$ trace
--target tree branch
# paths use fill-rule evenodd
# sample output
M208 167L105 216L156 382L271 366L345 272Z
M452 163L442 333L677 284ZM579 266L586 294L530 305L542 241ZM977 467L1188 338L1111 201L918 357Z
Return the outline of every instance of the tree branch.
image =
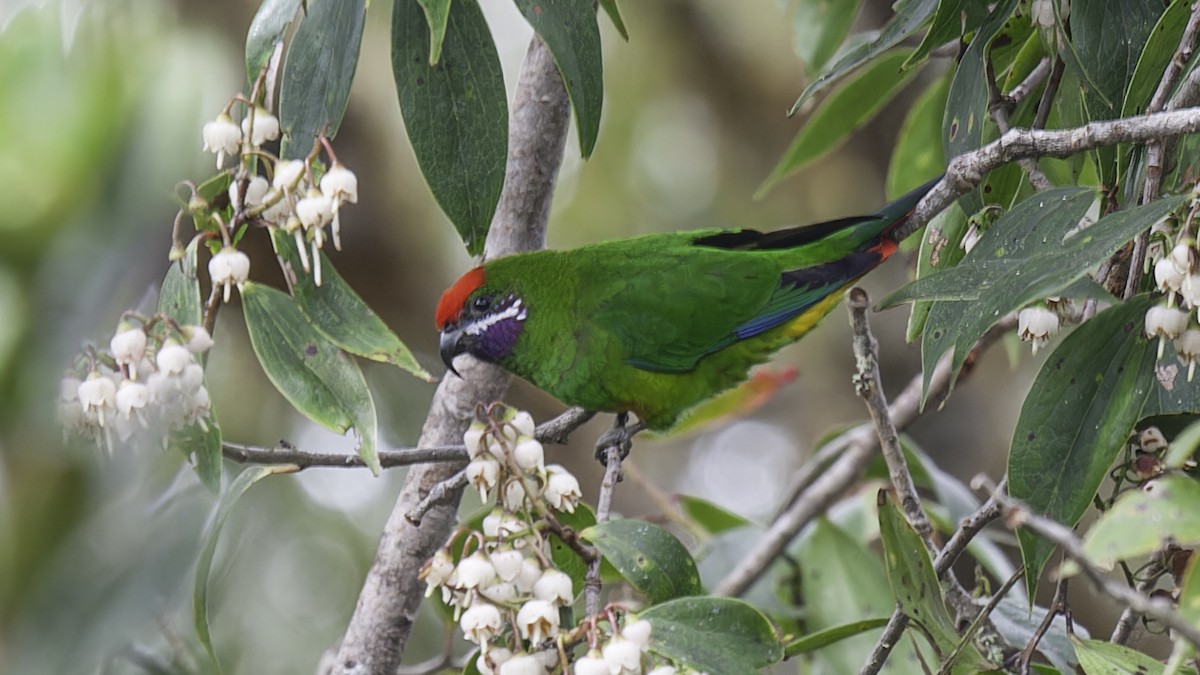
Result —
M418 575L419 568L447 538L455 525L460 488L449 501L430 508L416 526L406 517L430 491L461 470L463 461L416 465L407 474L405 484L382 533L379 546L336 658L327 660L323 672L345 675L392 675L400 664L422 597ZM509 147L504 188L488 235L485 256L496 257L519 251L543 248L553 189L562 158L569 118L569 100L550 52L536 35L528 48L510 119ZM433 399L418 447L454 445L460 441L479 402L500 399L510 378L501 368L463 357L458 367L465 377L444 376Z

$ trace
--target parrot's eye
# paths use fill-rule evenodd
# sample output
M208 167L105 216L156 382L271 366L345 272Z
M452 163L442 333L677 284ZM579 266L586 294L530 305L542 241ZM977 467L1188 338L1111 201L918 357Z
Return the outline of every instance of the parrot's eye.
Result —
M477 311L482 312L488 310L491 304L491 298L486 296L479 296L473 302L473 308Z

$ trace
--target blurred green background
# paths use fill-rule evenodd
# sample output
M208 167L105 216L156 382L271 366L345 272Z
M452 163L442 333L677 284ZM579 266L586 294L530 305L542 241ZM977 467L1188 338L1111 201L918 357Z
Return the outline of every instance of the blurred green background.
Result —
M0 450L0 673L144 672L153 663L179 673L196 664L189 593L200 532L214 500L173 454L101 456L88 445L65 444L53 418L59 377L72 355L87 341L108 341L121 311L137 305L166 272L176 181L210 176L213 156L201 151L200 129L241 86L243 41L256 1L102 0L4 1L0 1ZM762 229L871 211L881 205L889 150L916 88L905 93L845 146L756 202L752 197L802 123L784 114L807 80L792 44L792 26L778 0L628 0L621 4L632 39L626 44L603 19L607 95L599 141L592 159L582 162L572 134L552 216L549 245L563 247L653 231L737 224ZM211 598L215 643L228 673L311 672L322 651L338 639L403 475L396 469L375 480L364 470L312 470L259 483L236 508L218 552ZM434 372L441 373L431 316L439 294L470 262L428 192L406 141L390 71L389 2L371 3L361 61L336 153L360 178L360 201L343 212L343 250L332 258L340 271ZM844 312L839 310L801 345L784 351L773 368L797 367L800 375L752 418L700 436L638 445L634 461L662 489L705 496L755 520L769 517L789 476L828 430L866 417L849 381L853 365ZM235 301L220 317L207 373L214 405L227 439L268 446L284 437L302 448L352 451L353 442L316 429L275 393L254 360ZM1031 374L1009 375L1009 361L1000 349L985 358L973 382L912 431L944 467L961 476L1002 473L1008 435ZM373 362L363 367L377 397L383 444L398 447L414 443L434 386ZM918 353L903 343L904 309L875 316L890 395L920 370ZM531 32L509 2L484 1L512 92ZM577 472L592 499L600 477L588 447L608 419L593 422L553 458ZM562 406L519 382L508 399L545 420ZM267 241L247 238L255 279L281 284ZM905 262L898 259L864 283L875 299L906 280ZM435 654L444 637L432 619L414 636L412 659ZM618 508L631 515L655 511L644 491L628 483L618 493ZM868 2L858 22L868 28L887 18L887 2Z

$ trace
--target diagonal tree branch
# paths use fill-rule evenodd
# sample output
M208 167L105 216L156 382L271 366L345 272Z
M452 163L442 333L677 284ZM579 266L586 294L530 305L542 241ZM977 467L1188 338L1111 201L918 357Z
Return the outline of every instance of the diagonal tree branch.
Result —
M365 580L352 618L335 657L324 659L318 672L342 675L392 675L400 665L422 597L418 575L420 567L447 538L455 524L461 488L449 501L430 507L417 526L406 517L433 488L461 470L465 461L418 465L412 467L384 529L374 561ZM527 52L512 109L505 184L484 250L488 258L543 247L554 184L561 164L569 116L569 103L563 83L547 47L535 36ZM459 444L479 402L499 399L507 388L509 376L497 367L464 357L458 367L464 378L445 376L437 389L417 447Z

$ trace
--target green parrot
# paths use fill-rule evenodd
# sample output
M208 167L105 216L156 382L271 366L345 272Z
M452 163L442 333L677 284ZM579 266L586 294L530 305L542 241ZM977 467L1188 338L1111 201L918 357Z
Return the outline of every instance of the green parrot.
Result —
M750 369L811 330L841 299L842 291L893 254L898 244L891 235L939 179L935 179L871 214L767 233L743 229L715 229L648 235L599 243L567 251L541 250L492 260L467 272L442 295L436 313L441 358L453 373L453 359L464 352L501 366L568 404L590 410L636 415L642 428L667 430L690 408L746 380Z

